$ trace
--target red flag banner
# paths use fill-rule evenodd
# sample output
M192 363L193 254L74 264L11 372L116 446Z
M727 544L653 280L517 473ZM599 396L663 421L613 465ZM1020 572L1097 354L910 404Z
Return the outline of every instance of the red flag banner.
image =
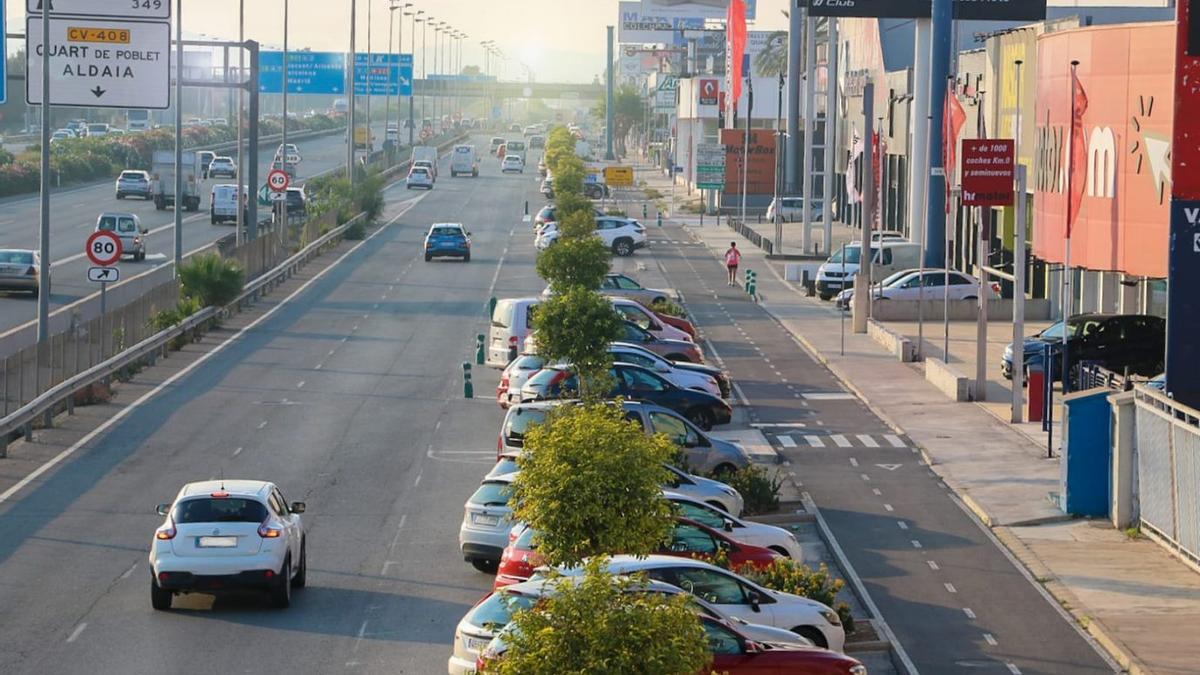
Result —
M727 76L730 81L731 100L730 105L736 107L741 96L743 83L742 68L747 41L746 8L744 0L730 0L727 12Z
M1067 215L1066 238L1070 239L1074 223L1079 213L1085 188L1087 165L1087 142L1084 136L1083 117L1088 107L1088 98L1077 76L1074 68L1072 68L1072 103L1071 144L1069 162L1070 188Z
M951 214L953 201L951 195L952 178L955 170L957 159L957 150L961 131L966 121L966 114L952 86L948 89L943 120L943 163L945 174L945 181L946 213Z

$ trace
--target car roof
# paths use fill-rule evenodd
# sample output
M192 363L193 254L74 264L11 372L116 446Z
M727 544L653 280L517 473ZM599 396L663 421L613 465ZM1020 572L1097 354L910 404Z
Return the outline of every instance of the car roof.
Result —
M137 218L136 214L128 212L103 212L98 215L98 219L106 217L122 217Z
M666 565L675 567L682 566L706 569L715 569L714 565L705 561L691 558L659 554L654 554L643 557L622 554L612 556L609 562L610 569L617 566L627 569L646 569Z
M430 229L441 227L456 227L461 229L464 227L462 223L450 222L431 223Z
M180 490L179 498L202 496L206 496L216 492L226 492L231 495L264 498L269 494L274 485L268 482L258 480L236 479L225 479L221 480L208 480L185 484Z

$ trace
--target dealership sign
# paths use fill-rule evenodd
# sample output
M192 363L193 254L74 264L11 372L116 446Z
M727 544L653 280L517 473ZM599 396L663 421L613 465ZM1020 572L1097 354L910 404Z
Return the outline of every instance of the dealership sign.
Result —
M932 12L932 0L807 0L810 16L892 18L929 18ZM1004 20L1025 21L1044 20L1046 13L1047 0L954 0L954 18L962 20Z
M988 207L1013 205L1014 201L1014 177L1015 147L1013 139L964 139L962 143L961 166L961 192L963 205Z

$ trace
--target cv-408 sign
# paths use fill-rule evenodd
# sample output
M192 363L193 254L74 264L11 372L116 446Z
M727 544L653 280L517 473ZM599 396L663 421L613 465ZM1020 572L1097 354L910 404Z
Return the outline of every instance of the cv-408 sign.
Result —
M169 64L170 24L165 22L118 22L80 18L51 17L50 30L50 104L64 106L165 109L169 106L170 80ZM39 17L30 17L27 22L28 51L26 87L27 103L39 106L43 101L42 83L42 32Z
M48 6L51 16L82 15L97 17L145 19L169 19L171 12L171 0L27 0L27 9L29 14L40 14Z

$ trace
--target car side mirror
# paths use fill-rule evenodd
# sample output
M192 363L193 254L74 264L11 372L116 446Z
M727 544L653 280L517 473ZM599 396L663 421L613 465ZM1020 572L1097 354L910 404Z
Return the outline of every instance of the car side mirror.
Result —
M757 612L761 611L760 605L761 605L761 595L756 591L751 590L748 594L749 603L753 611Z
M304 513L306 509L306 503L297 501L292 503L289 508L290 511L297 514Z
M156 506L156 513L161 516L168 516L170 509L170 504L165 503L161 503Z
M140 230L141 234L145 235L149 235L149 231L147 228L143 227Z
M669 373L671 370L670 366L660 363L655 363L654 368L655 372L662 373Z
M723 518L723 530L726 532L733 532L734 528L734 522L728 518Z
M754 654L762 652L762 647L756 642L747 640L744 645L744 652L748 654Z

